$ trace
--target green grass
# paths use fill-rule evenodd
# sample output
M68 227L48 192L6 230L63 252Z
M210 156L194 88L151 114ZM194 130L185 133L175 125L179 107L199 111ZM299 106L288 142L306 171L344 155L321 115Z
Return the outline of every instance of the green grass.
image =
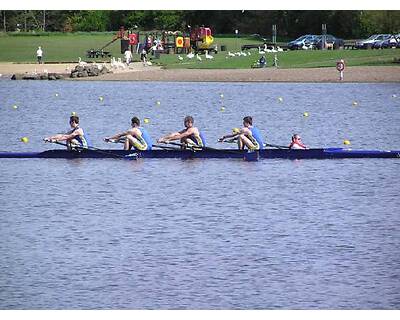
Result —
M77 62L79 57L86 61L91 60L86 57L86 50L93 48L97 50L113 39L113 33L46 33L42 35L8 35L0 33L0 62L36 62L36 51L39 44L44 49L44 62ZM306 68L335 66L337 59L346 59L347 66L378 65L392 65L394 58L400 58L400 49L387 49L383 50L345 50L323 51L318 50L312 51L293 51L277 53L280 68ZM261 44L261 41L246 37L237 38L230 36L217 36L213 37L220 51L222 44L228 49L215 55L213 60L206 60L202 54L203 62L187 59L185 54L180 55L185 59L180 62L175 54L162 54L160 59L152 59L156 63L169 69L182 68L221 69L232 68L245 69L250 67L259 57L257 49L250 50L252 56L227 57L227 51L238 52L243 44ZM120 43L118 39L104 50L110 51L114 57L123 57L120 53ZM266 57L268 65L272 64L274 53L267 53ZM134 60L139 60L139 56L134 54Z

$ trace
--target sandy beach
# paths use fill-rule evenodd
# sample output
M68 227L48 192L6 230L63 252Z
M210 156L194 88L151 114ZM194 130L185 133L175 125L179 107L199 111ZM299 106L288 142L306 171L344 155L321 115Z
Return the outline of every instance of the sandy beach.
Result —
M311 68L281 69L277 68L251 69L163 69L157 66L144 66L141 62L131 64L130 68L122 70L115 70L111 73L95 77L80 78L73 80L82 81L97 81L101 80L116 81L190 81L199 82L203 81L232 82L339 82L339 74L335 67L319 68ZM400 65L398 66L377 66L355 67L347 67L344 74L344 82L400 82ZM72 63L68 64L42 64L44 65L33 64L0 63L0 74L4 77L10 77L14 74L36 73L60 73L68 76L76 64Z

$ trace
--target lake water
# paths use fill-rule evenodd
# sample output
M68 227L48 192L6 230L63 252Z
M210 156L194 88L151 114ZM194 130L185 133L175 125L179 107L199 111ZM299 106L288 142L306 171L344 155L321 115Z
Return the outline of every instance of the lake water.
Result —
M400 159L286 160L267 160L251 163L235 160L213 159L205 160L147 159L124 161L112 159L0 159L0 309L398 309L400 305ZM72 111L77 112L94 145L101 148L109 147L101 138L129 128L131 116L148 117L151 123L145 125L153 138L181 128L184 115L193 114L196 124L205 132L209 145L218 147L217 138L240 126L243 116L252 115L256 124L272 144L288 144L293 133L300 133L307 145L315 147L338 147L347 138L355 149L400 149L400 84L196 83L120 82L26 82L1 80L0 85L0 150L17 151L36 151L54 148L42 142L41 138L68 129L68 118ZM23 135L31 139L26 145L18 141Z

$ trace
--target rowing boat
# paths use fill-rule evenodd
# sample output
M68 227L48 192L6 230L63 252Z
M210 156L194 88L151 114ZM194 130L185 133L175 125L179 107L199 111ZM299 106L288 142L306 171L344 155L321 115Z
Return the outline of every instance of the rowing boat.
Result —
M341 148L315 148L304 150L276 149L265 149L255 152L249 152L245 150L223 149L209 149L196 151L190 150L160 150L130 151L111 149L95 149L83 149L76 151L57 149L49 150L41 152L0 152L0 158L63 158L67 159L86 158L154 158L158 159L167 158L173 158L188 159L197 158L201 159L216 158L243 159L247 160L270 159L280 158L285 159L331 159L354 158L400 158L400 150L356 150Z

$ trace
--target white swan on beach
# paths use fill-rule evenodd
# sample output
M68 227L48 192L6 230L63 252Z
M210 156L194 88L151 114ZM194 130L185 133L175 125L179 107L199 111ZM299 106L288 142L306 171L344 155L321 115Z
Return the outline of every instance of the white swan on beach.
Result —
M78 62L79 66L86 66L87 64L87 62L83 61L82 61L81 57L78 57Z

